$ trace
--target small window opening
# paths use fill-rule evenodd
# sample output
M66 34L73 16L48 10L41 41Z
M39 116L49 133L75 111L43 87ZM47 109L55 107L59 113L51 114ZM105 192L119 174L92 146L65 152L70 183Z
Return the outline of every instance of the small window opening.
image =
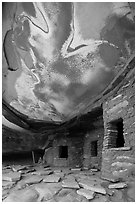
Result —
M110 137L111 143L111 147L113 148L117 147L116 148L124 147L125 139L124 141L123 128L123 119L121 118L119 119L114 121L110 123L111 125L110 135L111 139Z
M96 157L97 155L97 141L92 141L91 144L91 155L92 157Z
M68 156L68 146L59 146L59 158L66 158L67 160Z

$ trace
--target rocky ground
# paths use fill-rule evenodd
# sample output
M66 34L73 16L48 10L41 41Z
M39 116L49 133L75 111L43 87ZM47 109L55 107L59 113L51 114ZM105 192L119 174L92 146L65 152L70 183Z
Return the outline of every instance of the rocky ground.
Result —
M66 168L62 167L58 168L52 167L46 165L35 165L3 165L2 174L3 175L2 182L2 198L3 202L135 202L135 183L133 179L125 182L113 182L105 180L100 178L100 172L95 169L85 170L80 169L82 168Z

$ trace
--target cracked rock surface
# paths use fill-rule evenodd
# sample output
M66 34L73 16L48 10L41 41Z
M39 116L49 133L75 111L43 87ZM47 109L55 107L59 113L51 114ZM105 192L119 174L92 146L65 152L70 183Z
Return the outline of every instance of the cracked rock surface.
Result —
M112 183L111 181L103 180L100 175L100 172L93 172L90 170L82 170L84 169L75 170L70 168L60 167L48 167L45 165L35 165L27 166L16 165L12 166L4 166L2 171L3 175L2 188L2 198L3 202L135 202L135 182L132 180Z

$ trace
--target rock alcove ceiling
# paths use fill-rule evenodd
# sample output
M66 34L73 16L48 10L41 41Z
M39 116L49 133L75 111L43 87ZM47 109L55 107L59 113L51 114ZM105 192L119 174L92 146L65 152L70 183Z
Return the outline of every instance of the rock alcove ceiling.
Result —
M83 107L93 99L105 90L112 81L124 67L127 61L134 51L134 14L132 4L125 2L120 3L111 2L107 3L100 2L96 3L92 2L84 3L80 2L51 2L38 2L34 3L30 2L11 2L13 3L2 3L2 37L3 43L2 62L3 86L2 84L3 93L2 97L3 101L3 121L4 125L17 129L20 127L27 129L37 130L41 127L52 129L68 121L73 118L73 113L77 110L75 116L82 114Z

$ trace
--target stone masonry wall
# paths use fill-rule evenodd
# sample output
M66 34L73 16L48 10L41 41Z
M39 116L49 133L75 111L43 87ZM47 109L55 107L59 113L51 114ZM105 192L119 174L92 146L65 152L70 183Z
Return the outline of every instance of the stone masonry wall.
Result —
M101 119L100 123L97 128L97 124L95 124L95 126L96 128L90 132L86 134L85 138L84 147L83 164L84 167L89 168L94 168L94 167L99 169L101 168L102 154L103 139L104 133L104 129L102 125L103 119ZM91 142L93 141L97 141L97 156L93 157L92 158L91 151Z
M71 167L75 167L82 166L83 156L83 137L65 137L64 135L56 138L53 142L53 147L49 149L44 157L45 162L53 166L62 166L67 167L67 166ZM68 146L68 158L60 158L59 155L59 147L61 146Z
M83 134L79 134L76 136L69 135L67 136L63 135L61 136L57 136L54 140L51 148L48 149L44 156L44 161L49 164L54 166L75 167L96 168L100 169L101 168L102 154L103 140L104 134L103 121L103 117L101 117L96 120L96 121L92 123L93 129L85 135L83 132ZM59 147L61 146L68 146L68 158L60 158L59 155ZM91 142L95 142L93 141L97 141L97 156L92 156L91 153Z
M129 176L134 173L134 168L135 146L135 90L134 75L132 75L132 78L130 75L129 81L128 79L114 96L112 92L112 94L103 105L104 130L104 140L103 144L102 161L102 176L104 177L108 177L125 178L125 176ZM116 145L111 143L115 141L115 137L117 133L115 129L111 126L111 122L119 119L120 118L124 119L123 120L123 131L124 141L125 139L124 147L118 148L111 148Z

